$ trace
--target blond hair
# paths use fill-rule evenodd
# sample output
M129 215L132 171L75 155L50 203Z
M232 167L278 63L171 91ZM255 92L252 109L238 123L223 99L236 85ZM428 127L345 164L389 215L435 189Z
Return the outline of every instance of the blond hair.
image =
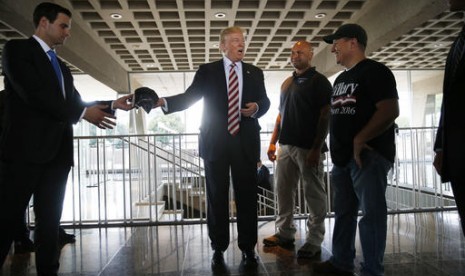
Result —
M241 28L237 26L231 26L233 27L229 27L223 30L222 31L220 35L220 43L224 43L225 41L226 36L232 34L232 33L236 33L238 32L244 34L244 30Z

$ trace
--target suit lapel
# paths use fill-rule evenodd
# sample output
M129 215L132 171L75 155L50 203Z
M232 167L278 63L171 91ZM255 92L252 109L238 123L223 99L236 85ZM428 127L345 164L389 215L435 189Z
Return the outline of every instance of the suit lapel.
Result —
M34 50L37 54L34 56L36 57L39 71L43 71L45 75L45 78L50 79L55 85L52 94L61 95L58 99L64 100L59 83L52 65L49 58L48 54L44 52L43 48L40 45L33 37L30 37L29 40ZM63 77L64 75L63 70L63 66L61 60L59 60L60 67L62 71Z
M248 78L250 77L250 71L248 67L248 65L241 61L242 65L242 76L243 84L242 90L243 88L243 95L245 90L246 92L247 90L247 86L246 88L247 83L251 83L250 82ZM243 96L242 98L244 98Z
M248 97L253 93L253 89L250 88L250 84L253 84L252 76L252 72L250 69L249 64L242 62L242 74L243 78L242 95L242 105L250 100Z
M73 91L73 80L71 74L68 67L62 62L60 58L58 58L59 63L63 78L65 94L66 95L66 99L69 99L70 98Z
M225 90L227 90L227 82L224 67L224 62L225 61L222 60L218 61L215 67L216 67L215 71L218 72L218 76L217 80L221 83L222 87Z
M228 96L228 90L226 77L224 67L224 63L223 59L222 59L214 63L213 63L213 71L214 75L212 75L212 82L214 81L218 82L218 85L213 86L215 87L219 87L218 92L221 93L220 98L223 99L227 106Z

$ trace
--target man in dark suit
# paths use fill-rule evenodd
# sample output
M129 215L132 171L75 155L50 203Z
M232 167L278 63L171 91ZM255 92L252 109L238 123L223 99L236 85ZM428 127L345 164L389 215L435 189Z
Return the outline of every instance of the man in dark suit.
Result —
M443 87L443 100L442 104L441 115L434 148L436 155L433 163L443 182L450 181L461 221L463 233L465 233L465 129L465 120L463 120L463 104L465 101L465 71L465 24L451 48L446 63ZM448 0L451 11L465 11L465 0Z
M270 102L266 94L263 72L255 66L242 62L245 51L245 46L243 30L238 27L230 27L222 31L220 38L220 49L225 57L221 60L200 66L191 85L183 94L159 99L156 106L163 106L164 113L170 113L186 109L203 97L204 107L199 139L199 152L204 161L206 177L207 197L208 206L207 221L211 245L214 252L212 263L212 267L224 265L223 253L229 245L229 204L228 195L231 169L235 201L237 210L238 244L243 253L242 257L245 264L257 265L257 260L254 249L257 241L257 181L256 166L260 153L260 126L257 120L269 110Z
M0 215L0 267L4 262L17 228L22 222L26 207L32 195L34 195L34 210L36 218L35 240L36 252L36 265L38 275L56 275L59 267L59 256L60 252L58 240L60 219L68 174L73 163L73 130L72 125L84 119L101 128L111 128L115 125L112 107L127 110L133 108L128 101L131 95L120 98L112 102L85 104L73 84L73 79L69 68L55 56L54 47L62 44L70 34L71 14L69 10L52 3L41 3L34 10L33 19L36 29L32 38L19 40L11 40L6 43L3 50L2 63L6 94L4 116L4 127L0 139Z

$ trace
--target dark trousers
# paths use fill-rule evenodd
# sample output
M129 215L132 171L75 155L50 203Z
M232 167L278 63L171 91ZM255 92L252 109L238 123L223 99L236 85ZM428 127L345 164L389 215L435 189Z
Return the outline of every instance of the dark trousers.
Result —
M447 173L450 181L456 204L460 218L463 234L465 235L465 171L464 155L465 151L465 147L461 146L454 147L450 145L462 145L463 143L462 139L463 135L459 135L456 133L453 135L449 134L448 141L449 145L447 153L444 158L444 161L447 167ZM459 132L464 131L461 129L455 129L453 130L449 129L449 132L457 131Z
M67 180L70 167L57 160L44 164L34 164L19 162L9 162L2 164L1 169L2 182L0 190L0 221L2 221L0 228L1 232L0 239L0 264L3 264L13 241L21 224L23 224L24 214L32 195L34 196L34 211L36 218L35 243L36 247L36 265L38 275L56 275L59 267L59 263L60 249L58 241L58 234Z
M464 236L465 234L465 180L463 179L461 180L451 180L451 185L453 192L456 204L461 222L461 225Z
M236 205L237 215L238 246L242 250L253 250L257 242L257 185L256 164L257 160L251 160L247 158L242 149L239 135L229 137L227 154L221 159L212 161L204 161L205 166L208 210L207 213L207 222L212 249L217 250L226 251L230 240L229 233L229 196L230 170L232 175L235 205Z
M17 230L15 230L15 234L14 241L25 241L26 239L30 239L30 231L27 225L27 217L26 219L27 212L27 208L26 211L21 219L22 220L18 222L19 224ZM28 208L29 206L25 207Z

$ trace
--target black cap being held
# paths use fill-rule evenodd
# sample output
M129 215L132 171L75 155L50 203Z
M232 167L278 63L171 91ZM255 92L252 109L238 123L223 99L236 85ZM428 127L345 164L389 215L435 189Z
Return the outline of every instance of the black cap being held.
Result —
M356 24L344 24L337 29L335 33L327 36L323 37L323 40L327 43L332 44L334 40L336 40L342 38L356 38L359 43L366 47L367 45L367 34L365 30L360 25Z
M153 90L147 87L139 87L141 88L137 88L134 92L134 106L138 108L142 107L148 114L150 111L155 105L159 98L156 92Z

